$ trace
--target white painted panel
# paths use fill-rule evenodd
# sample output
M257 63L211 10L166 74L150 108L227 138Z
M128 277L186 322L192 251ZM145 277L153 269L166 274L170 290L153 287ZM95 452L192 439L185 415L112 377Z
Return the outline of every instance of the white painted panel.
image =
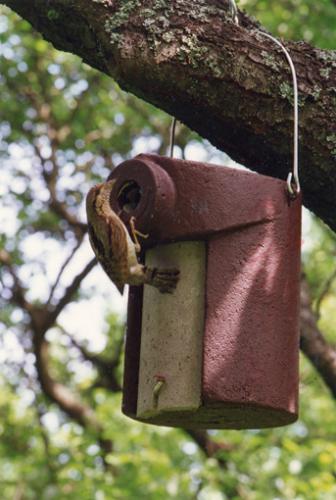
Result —
M184 242L160 246L148 251L146 255L146 265L152 267L177 267L180 271L180 279L176 289L173 294L163 294L153 287L146 285L144 291L138 398L137 417L142 418L148 418L166 411L178 411L195 410L201 405L202 351L204 319L206 249L204 242ZM165 379L156 397L154 389L159 376Z

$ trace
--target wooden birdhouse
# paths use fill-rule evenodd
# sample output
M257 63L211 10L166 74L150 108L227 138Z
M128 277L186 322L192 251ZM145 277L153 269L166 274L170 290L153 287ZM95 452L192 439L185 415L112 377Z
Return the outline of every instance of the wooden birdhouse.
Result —
M134 419L153 424L193 428L231 428L236 429L273 427L288 424L296 420L298 411L299 300L301 203L300 196L289 202L284 181L230 168L151 155L142 155L119 165L109 177L116 179L110 202L113 209L126 222L134 215L138 230L150 236L142 242L144 251L142 257L146 265L180 268L180 279L174 294L164 294L152 287L131 287L129 296L123 402L123 412Z

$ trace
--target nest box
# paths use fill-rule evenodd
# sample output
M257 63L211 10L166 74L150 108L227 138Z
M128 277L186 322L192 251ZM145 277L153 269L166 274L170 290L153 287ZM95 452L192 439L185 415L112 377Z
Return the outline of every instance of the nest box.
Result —
M298 412L299 302L301 227L301 196L289 202L284 181L244 171L201 163L178 160L154 155L141 155L119 165L109 177L117 179L111 197L111 206L126 223L131 216L135 216L137 229L150 236L143 241L143 261L151 266L180 268L180 279L174 294L163 294L153 287L131 287L129 296L123 398L123 412L134 419L153 424L193 428L257 428L281 426L296 421Z

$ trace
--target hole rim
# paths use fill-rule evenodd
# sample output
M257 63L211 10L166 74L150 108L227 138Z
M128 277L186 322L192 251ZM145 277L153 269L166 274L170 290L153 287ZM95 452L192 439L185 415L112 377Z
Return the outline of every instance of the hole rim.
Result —
M132 214L138 209L140 205L142 200L143 194L141 187L138 182L133 179L129 179L124 181L120 187L119 187L116 199L117 204L121 212L123 212L128 215ZM132 195L136 199L128 199Z

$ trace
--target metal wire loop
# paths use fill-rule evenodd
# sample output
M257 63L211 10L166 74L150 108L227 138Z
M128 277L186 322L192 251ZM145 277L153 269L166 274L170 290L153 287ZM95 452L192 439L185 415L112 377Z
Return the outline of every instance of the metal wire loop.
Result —
M296 72L295 67L290 55L285 47L277 39L265 32L257 31L266 37L270 39L280 47L284 53L289 64L291 70L293 83L294 103L294 113L293 156L293 172L288 173L287 182L287 188L291 197L295 198L301 191L299 177L299 169L298 152L299 136L298 97L298 89Z
M298 95L298 87L295 66L289 53L282 43L269 34L258 30L258 33L268 38L278 45L284 53L289 64L292 76L294 100L294 122L293 145L293 171L289 172L287 179L287 187L290 197L294 198L299 194L301 190L299 178L299 161L298 156L299 136ZM173 116L170 137L170 157L173 158L175 140L176 118ZM235 2L235 0L230 0L230 5L232 13L233 21L236 25L239 25L238 12Z

